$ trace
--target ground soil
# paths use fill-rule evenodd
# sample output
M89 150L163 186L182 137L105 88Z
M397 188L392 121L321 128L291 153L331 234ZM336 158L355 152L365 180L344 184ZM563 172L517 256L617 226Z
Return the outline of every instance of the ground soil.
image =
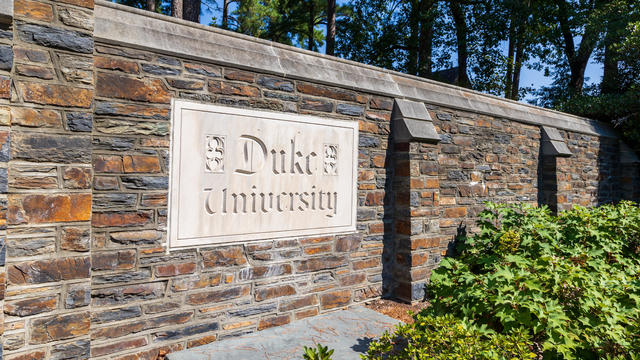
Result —
M416 313L428 306L428 302L420 302L413 305L386 299L378 299L365 304L366 307L373 310L401 321L407 323L412 323L413 321L412 317L407 313L410 311Z

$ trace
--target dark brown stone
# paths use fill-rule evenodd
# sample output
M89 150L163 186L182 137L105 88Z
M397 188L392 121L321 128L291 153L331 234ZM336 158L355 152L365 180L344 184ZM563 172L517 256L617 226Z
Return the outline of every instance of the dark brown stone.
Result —
M253 73L245 71L237 70L225 70L225 78L231 80L241 81L248 82L254 82L255 75Z
M74 86L47 83L21 82L17 84L23 96L25 102L49 105L86 108L90 107L93 101L93 90Z
M92 0L57 0L63 3L74 5L91 9L93 9L94 5L94 1Z
M161 172L160 162L158 156L134 155L128 155L123 157L124 173L156 173Z
M248 85L234 84L218 81L208 81L208 88L209 92L227 95L245 96L252 97L257 97L260 95L260 91L257 87Z
M93 185L95 190L117 190L119 187L118 181L116 177L95 176L94 179L94 185Z
M296 267L297 271L302 273L307 272L323 270L331 269L346 265L347 265L347 259L343 256L336 256L332 255L330 256L318 257L314 258L296 261Z
M29 77L33 77L45 80L50 80L55 78L55 72L51 68L34 65L17 64L15 67L16 72L20 75Z
M123 166L122 157L115 155L95 155L93 159L93 168L95 172L100 173L123 173Z
M362 239L362 234L353 234L355 235L350 235L339 237L336 241L336 251L341 252L347 252L354 251L358 249Z
M329 98L344 101L361 102L359 103L366 102L366 98L360 96L353 92L340 89L326 87L304 82L297 82L297 90L302 93L309 95Z
M43 50L26 48L20 47L18 45L14 45L13 50L14 60L23 62L48 63L50 60L49 53Z
M233 299L249 295L251 290L250 285L245 285L243 286L238 286L222 289L203 292L199 293L191 294L187 296L186 303L190 305L200 305L208 303L215 303L219 302Z
M362 283L366 280L366 274L362 273L357 273L359 274L350 274L340 278L340 284L343 286L351 286Z
M144 225L148 223L152 220L153 215L153 211L132 211L130 212L125 211L121 212L107 212L93 213L92 220L92 225L96 227L124 227Z
M156 277L163 277L176 276L195 273L196 265L195 263L184 263L182 264L170 264L158 266L156 268Z
M386 110L391 111L393 108L393 100L389 99L377 98L372 98L369 103L370 107L373 109Z
M58 315L50 317L40 318L32 320L31 325L31 336L29 342L31 344L40 344L70 338L87 335L89 332L90 320L88 311L66 315Z
M40 360L45 359L45 351L41 350L37 350L35 351L31 351L27 353L16 355L10 357L6 356L5 359L10 360Z
M9 315L23 317L38 314L55 310L57 306L57 296L47 296L43 297L33 298L14 301L6 301L4 305L4 313Z
M27 18L28 19L46 22L51 22L53 19L53 10L51 5L35 1L25 0L15 0L14 5L14 15L17 17Z
M118 70L127 73L135 74L139 73L139 67L137 63L132 61L122 59L100 56L94 56L94 63L97 68L112 70Z
M132 100L137 101L143 101L157 103L168 103L171 97L171 93L166 88L162 81L158 79L145 79L143 80L115 74L109 73L98 72L97 76L96 91L98 96Z
M133 285L129 285L111 288L95 290L92 291L92 305L99 306L121 304L143 300L151 300L163 297L166 285L166 282L157 282L152 283Z
M62 250L79 251L88 251L90 246L90 228L70 227L63 227L60 242L60 247Z
M139 348L148 344L146 338L138 338L138 339L119 341L110 343L106 345L99 346L95 346L91 347L91 356L96 357L107 355L126 350L130 349Z
M339 291L334 291L322 294L320 298L320 302L323 310L330 309L334 308L348 305L351 299L351 290L337 290Z
M204 82L199 80L172 79L167 79L168 82L170 86L178 89L191 90L202 90L204 87Z
M278 326L287 325L290 321L290 316L288 315L277 315L279 316L274 316L268 317L261 319L259 323L257 328L259 331L262 330L273 327Z
M326 112L333 112L333 103L327 100L308 98L304 98L300 104L301 109L317 111Z
M271 287L265 288L260 288L256 289L255 294L255 298L257 302L266 300L280 297L294 295L298 293L292 285L286 284L288 285L279 285Z
M247 263L247 260L242 246L227 246L229 247L218 248L218 249L202 251L201 254L204 268L212 268L224 266L228 266L243 265Z
M91 217L91 194L77 194L58 195L27 195L9 194L8 222L11 224L30 224L81 221L88 221Z
M141 200L140 205L144 207L162 207L167 206L167 194L143 194Z
M6 99L10 99L11 97L11 81L10 77L0 76L0 98Z
M116 270L131 269L135 266L136 258L136 250L120 250L118 251L97 252L92 254L92 270Z
M64 187L70 189L89 189L91 186L91 181L92 173L90 168L82 167L84 168L76 167L65 167L63 174Z
M45 283L84 278L89 278L89 268L90 264L89 257L72 257L68 258L62 258L47 260L41 260L21 263L12 265L8 268L9 284L19 285Z

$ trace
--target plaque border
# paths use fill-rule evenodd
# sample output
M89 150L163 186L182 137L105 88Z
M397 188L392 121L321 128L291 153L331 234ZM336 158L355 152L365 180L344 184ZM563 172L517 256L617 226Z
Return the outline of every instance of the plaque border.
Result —
M171 98L171 123L169 159L168 217L167 222L167 251L188 248L194 248L233 244L238 244L277 239L288 239L324 235L337 235L357 232L356 226L357 222L358 190L357 184L358 170L358 159L359 123L357 119L351 120L321 117L319 116L240 108L200 103L186 100ZM352 205L349 225L323 227L303 230L285 230L254 234L201 236L196 238L178 239L178 199L180 187L180 162L173 159L180 159L182 114L183 110L203 111L212 113L259 117L266 120L291 121L331 126L338 124L342 127L351 129L353 134L352 175Z

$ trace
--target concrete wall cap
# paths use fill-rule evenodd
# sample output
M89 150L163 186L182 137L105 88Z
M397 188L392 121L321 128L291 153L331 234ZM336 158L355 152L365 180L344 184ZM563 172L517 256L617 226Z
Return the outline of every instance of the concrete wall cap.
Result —
M569 149L564 139L556 128L547 126L543 126L541 129L541 149L542 155L549 156L565 157L569 157L573 155Z
M7 23L11 21L13 17L13 9L14 3L13 5L14 0L0 0L0 22L2 22Z
M394 133L393 137L395 142L403 142L414 141L435 143L439 142L440 138L437 132L424 103L400 99L395 99L391 117L394 128Z
M556 128L551 127L547 126L543 126L542 129L543 136L546 136L549 140L553 140L560 141L564 142L564 139Z
M95 0L95 14L96 20L94 34L97 42L127 46L171 55L273 74L294 79L298 79L396 98L401 98L508 119L538 126L548 125L575 132L608 137L617 137L614 131L604 123L489 95L455 86L309 51L199 24L102 0Z
M427 121L432 121L430 115L425 106L423 102L417 102L401 99L394 99L394 110L392 113L393 116L400 117L407 119L410 118L418 120Z

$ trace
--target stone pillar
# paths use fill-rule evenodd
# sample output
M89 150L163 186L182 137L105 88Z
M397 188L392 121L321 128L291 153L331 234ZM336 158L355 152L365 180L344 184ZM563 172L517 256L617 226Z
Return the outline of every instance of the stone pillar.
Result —
M14 0L13 53L11 108L11 147L8 171L7 286L4 307L6 332L3 340L5 358L12 359L88 358L90 350L89 332L90 322L90 269L92 176L91 161L91 134L94 94L93 57L93 0Z
M13 35L11 29L13 13L13 5L11 1L7 1L0 4L0 309L4 309L4 302L6 283L6 270L5 266L6 254L6 225L7 203L7 166L9 158L9 140L10 108L9 104L11 96L11 72L13 61L13 54L12 45ZM5 341L3 336L4 330L4 312L0 310L0 359L3 359L3 350Z
M540 205L547 205L555 214L559 209L561 210L571 206L568 202L567 195L560 192L570 190L570 183L565 172L570 167L563 158L570 157L572 154L567 145L565 140L556 128L544 126L541 129L541 141L538 174L538 184L539 188L538 201Z
M396 299L412 302L423 300L425 296L425 286L432 270L439 262L442 255L441 243L443 239L439 234L439 188L438 171L439 137L424 104L405 100L396 100L392 114L395 166L394 173L395 215L395 260L393 272L395 283L393 294Z

